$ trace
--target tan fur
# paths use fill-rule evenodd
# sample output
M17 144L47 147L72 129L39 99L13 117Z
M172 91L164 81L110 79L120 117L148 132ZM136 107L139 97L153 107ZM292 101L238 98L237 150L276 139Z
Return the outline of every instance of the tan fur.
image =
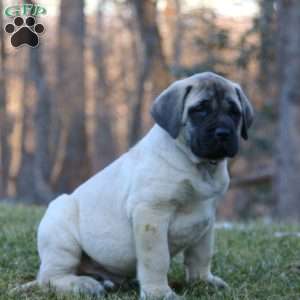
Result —
M38 236L38 249L41 261L40 271L37 279L39 284L43 286L51 285L59 291L82 291L94 294L102 294L103 286L91 276L100 275L108 279L115 281L137 276L140 284L141 298L149 297L171 299L180 299L169 287L167 277L171 257L180 252L184 253L187 280L191 282L201 279L218 286L227 286L224 281L211 273L211 260L213 253L213 238L216 204L226 191L229 183L226 158L215 165L192 154L185 142L181 132L176 140L156 124L145 137L134 147L110 165L77 188L72 194L60 196L51 203L39 227ZM199 94L203 91L200 87L194 89L188 97L182 115L182 124L186 121L188 107L199 101ZM234 94L234 85L225 79L223 83L229 94ZM198 81L192 77L178 85L194 84ZM87 256L82 258L82 251Z

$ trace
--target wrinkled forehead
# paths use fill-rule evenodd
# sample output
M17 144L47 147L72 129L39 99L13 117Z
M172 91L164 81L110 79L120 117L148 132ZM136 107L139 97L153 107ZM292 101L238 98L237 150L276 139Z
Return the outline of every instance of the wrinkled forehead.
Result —
M224 109L232 103L235 103L237 107L241 110L241 105L233 83L228 80L221 78L210 78L208 79L203 79L194 81L192 89L186 100L185 108L187 111L190 107L198 105L203 101L210 101L213 109L220 107L224 108Z

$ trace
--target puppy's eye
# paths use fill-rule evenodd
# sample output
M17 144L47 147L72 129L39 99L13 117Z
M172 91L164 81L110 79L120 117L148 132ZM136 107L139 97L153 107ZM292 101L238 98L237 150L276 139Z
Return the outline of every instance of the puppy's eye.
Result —
M205 107L209 106L210 102L208 99L205 99L201 101L201 105L203 106L207 106Z
M203 117L207 116L208 112L208 109L206 107L202 106L196 106L198 107L194 107L191 111L192 114L195 115L200 116L198 117Z

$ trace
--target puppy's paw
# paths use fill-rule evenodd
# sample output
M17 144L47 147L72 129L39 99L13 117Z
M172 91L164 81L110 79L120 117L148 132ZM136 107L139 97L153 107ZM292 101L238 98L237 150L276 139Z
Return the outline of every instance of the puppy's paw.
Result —
M153 288L149 289L144 289L141 291L140 300L162 300L160 299L167 300L184 300L184 298L178 295L169 288L162 288L164 289L156 288Z
M229 287L229 285L222 279L221 278L210 273L209 275L202 279L206 282L212 285L217 288L221 288L228 289Z
M94 279L90 277L86 276L78 276L75 282L72 283L72 289L74 293L79 293L86 294L94 296L101 296L105 294L105 289L103 285Z
M184 297L182 296L177 295L175 292L172 291L170 292L166 295L165 295L163 299L166 300L184 300Z
M107 290L114 290L116 287L114 283L112 281L108 280L104 280L102 283L106 291Z

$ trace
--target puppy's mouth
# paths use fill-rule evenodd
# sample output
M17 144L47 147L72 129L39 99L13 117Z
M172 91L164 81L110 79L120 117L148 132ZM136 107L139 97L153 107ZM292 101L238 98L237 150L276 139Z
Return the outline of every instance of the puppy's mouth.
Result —
M217 148L218 150L216 151L218 157L218 153L219 153L221 157L225 158L226 157L230 157L230 158L234 157L237 153L238 151L237 147L234 142L217 142Z
M233 142L227 141L229 142L220 142L213 140L210 144L206 144L200 143L195 142L191 144L191 149L194 154L200 158L209 159L207 160L217 161L222 160L226 158L230 158L234 157L237 153L238 149L237 145Z

